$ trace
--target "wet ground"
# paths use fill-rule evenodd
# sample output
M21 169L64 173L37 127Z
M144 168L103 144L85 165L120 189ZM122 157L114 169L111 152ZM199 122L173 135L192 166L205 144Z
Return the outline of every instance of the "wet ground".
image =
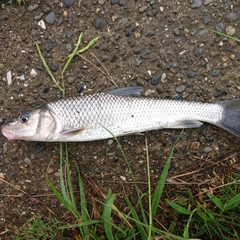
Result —
M240 5L238 0L169 1L165 0L94 0L70 1L64 1L70 4L69 8L63 1L54 1L32 0L21 6L8 4L1 1L0 16L0 117L2 124L19 115L22 110L28 110L61 97L61 93L54 85L44 68L35 46L37 41L46 60L57 79L61 79L60 71L65 61L77 42L80 31L84 33L81 47L99 35L99 41L88 51L83 54L86 59L79 57L75 58L66 73L65 89L67 97L107 90L114 85L96 66L103 70L102 63L119 87L123 87L137 84L144 87L146 95L167 98L192 100L206 102L222 101L240 96L239 70L240 46L237 42L211 32L207 28L227 33L236 38L240 38ZM50 159L54 158L49 174L55 186L59 187L59 143L41 143L18 141L9 141L0 135L0 177L9 183L0 181L0 238L5 239L17 230L31 216L39 214L47 218L53 216L63 221L67 213L54 196L47 184L45 176ZM201 186L216 186L222 183L216 176L222 176L232 170L237 171L240 162L238 153L240 140L223 130L206 123L198 129L186 129L175 151L170 170L166 193L170 197L185 196L189 186L196 193ZM110 187L117 196L117 200L120 204L126 193L134 199L135 194L132 190L132 181L123 158L115 142L111 140L69 144L70 161L77 161L83 173L90 178L106 193ZM147 190L146 180L145 135L148 143L151 165L152 183L156 183L175 139L181 130L160 130L147 133L141 136L136 135L119 138L129 160L136 179L140 184L143 192ZM6 75L11 71L11 84ZM168 223L168 219L164 219L163 225Z

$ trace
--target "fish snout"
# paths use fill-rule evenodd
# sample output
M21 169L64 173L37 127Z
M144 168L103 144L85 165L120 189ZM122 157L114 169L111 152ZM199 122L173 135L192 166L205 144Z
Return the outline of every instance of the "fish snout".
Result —
M4 125L2 127L2 134L9 140L14 140L15 138L15 136L12 132L12 131L8 129L8 124Z

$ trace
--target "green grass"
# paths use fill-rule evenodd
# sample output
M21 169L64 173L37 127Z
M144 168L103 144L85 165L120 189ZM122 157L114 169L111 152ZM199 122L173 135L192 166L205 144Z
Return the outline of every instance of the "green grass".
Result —
M52 219L47 221L43 220L40 216L35 216L31 218L19 229L17 236L13 237L13 240L49 240L64 239L62 235L62 231L60 230L59 229L59 223L56 219Z

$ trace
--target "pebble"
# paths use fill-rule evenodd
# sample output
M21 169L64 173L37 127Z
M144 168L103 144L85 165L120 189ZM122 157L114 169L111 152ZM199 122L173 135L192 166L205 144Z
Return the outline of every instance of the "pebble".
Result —
M141 51L141 47L139 46L134 46L133 48L133 52L136 54L140 53Z
M49 43L50 44L46 44L45 48L47 52L48 52L53 49L53 44Z
M226 21L224 22L231 23L229 22L234 22L238 19L238 15L237 12L231 12L226 15L224 20Z
M199 35L202 36L209 32L209 30L207 29L203 29L199 31Z
M164 88L163 87L161 84L158 84L156 88L157 92L159 93L163 93L164 92Z
M140 66L142 62L142 60L137 58L135 58L135 64L136 66Z
M64 3L67 8L68 8L73 5L74 1L75 0L64 0Z
M186 90L186 86L185 85L181 85L177 87L176 90L177 93L182 93Z
M55 18L55 13L54 12L50 12L46 17L46 21L50 24L52 24L50 25L54 24Z
M197 142L192 142L191 145L191 149L194 150L198 150L200 146L200 143L196 141Z
M31 12L37 9L39 6L38 4L32 4L34 5L28 5L30 6L26 9L30 12Z
M68 76L67 79L68 83L72 84L75 80L76 79L72 76Z
M174 34L177 36L179 36L180 32L180 29L179 28L175 28L174 30Z
M180 37L176 37L175 39L174 37L174 42L176 45L179 41L180 43L181 38Z
M97 18L95 22L95 28L98 30L100 30L104 28L105 24L105 20L102 18Z
M37 142L36 145L36 150L37 152L41 152L45 150L46 150L46 146L45 143L41 142Z
M193 4L192 2L191 8L195 9L193 8L199 8L202 4L202 0L194 0Z
M8 86L10 86L12 82L12 73L13 72L9 71L7 73L7 80Z
M143 6L141 7L140 7L138 11L140 12L138 13L142 13L146 11L148 7L149 6Z
M145 38L146 37L150 37L155 35L156 33L156 31L155 30L147 29L144 33Z
M31 164L31 160L29 158L25 158L24 161L26 163L29 165Z
M128 22L129 22L128 18L123 18L119 20L117 26L116 27L116 31L120 30L121 29L126 26L127 26Z
M58 64L53 64L51 65L51 69L54 73L55 72L58 70Z
M33 18L38 21L42 18L44 14L42 12L40 13Z
M217 23L215 28L216 30L217 31L223 33L224 29L224 27L223 23L219 22L220 23Z
M204 17L203 19L203 23L206 25L211 22L211 19L207 17Z
M153 85L157 85L159 82L161 78L162 77L158 74L156 75L152 78L151 83Z
M44 86L43 91L43 93L48 93L50 89L49 85L45 85L47 86Z
M1 179L5 179L4 173L0 173L0 177Z
M114 141L111 139L110 140L109 139L107 143L109 146L113 144Z
M231 26L226 27L226 30L225 31L227 35L232 36L235 34L236 30L236 29Z
M80 83L78 83L76 87L78 92L79 93L80 93L84 90L84 86Z
M210 147L206 147L202 150L206 153L210 153L213 149Z
M41 19L38 23L38 27L39 25L42 29L46 30L46 26L44 21L42 20Z
M118 3L118 0L112 0L110 1L111 5L114 5Z
M212 71L212 76L214 77L218 77L220 74L221 73L220 70L217 69Z
M205 0L204 5L208 5L214 1L212 0Z
M30 74L31 78L35 78L37 75L37 73L35 69L31 69Z
M67 45L66 43L66 49L68 52L72 52L72 46L69 42Z
M196 74L194 71L190 70L189 70L187 74L188 77L190 78L194 78Z
M126 4L125 0L120 0L119 3L120 6L125 6Z

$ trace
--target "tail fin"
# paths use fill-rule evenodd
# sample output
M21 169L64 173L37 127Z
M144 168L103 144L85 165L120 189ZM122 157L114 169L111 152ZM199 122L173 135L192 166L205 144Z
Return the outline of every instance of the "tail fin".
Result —
M222 120L216 124L218 126L226 130L236 136L240 138L240 98L236 98L236 99L229 100L220 102L219 103L224 109Z

